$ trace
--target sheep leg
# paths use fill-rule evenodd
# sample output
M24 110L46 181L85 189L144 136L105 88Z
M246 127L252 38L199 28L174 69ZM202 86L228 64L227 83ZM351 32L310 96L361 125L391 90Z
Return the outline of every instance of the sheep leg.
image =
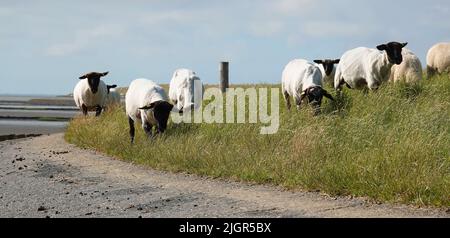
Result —
M96 116L95 114L96 117L100 116L100 115L102 111L102 107L98 105L96 108Z
M135 133L134 121L133 120L131 117L128 117L129 124L130 130L129 128L129 132L131 139L131 144L133 144L134 143Z
M284 92L284 98L286 102L287 107L289 111L291 110L291 106L290 97L288 93L286 92Z
M294 97L294 100L297 107L297 111L298 109L300 112L301 108L301 104L302 102L300 98L296 97Z
M88 112L88 109L83 103L82 108L82 112L84 116L87 116Z
M335 86L336 91L342 91L342 87L344 84L349 88L350 88L347 82L345 82L344 78L340 78L338 84L336 85Z
M436 70L432 67L431 66L427 66L427 75L428 77L432 77L436 74Z
M150 123L146 122L143 126L143 128L145 132L149 139L152 139L153 137L153 133L152 131L153 127Z

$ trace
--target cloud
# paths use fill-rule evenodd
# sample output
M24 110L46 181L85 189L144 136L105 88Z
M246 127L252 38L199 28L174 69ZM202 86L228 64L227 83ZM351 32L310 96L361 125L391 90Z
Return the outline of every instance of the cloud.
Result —
M278 0L280 1L275 1L271 3L271 8L278 12L282 14L295 15L301 13L303 13L309 10L311 10L312 7L316 6L317 1L311 0Z
M50 56L64 56L76 53L91 46L100 41L112 37L117 37L123 35L125 30L122 26L116 25L100 25L91 29L83 30L76 32L74 37L72 41L54 44L46 49L46 54Z
M193 21L199 18L199 14L191 11L177 10L170 10L172 11L160 12L151 12L141 17L141 22L145 24L152 25L164 24L173 23L188 23Z
M251 23L249 27L251 32L253 35L266 37L273 36L283 31L285 27L285 24L281 21L275 20L271 20L269 21L259 22L261 21Z
M365 35L369 33L370 29L355 23L345 22L318 21L316 22L308 22L303 25L302 29L304 33L308 36L315 37L345 37L358 36Z

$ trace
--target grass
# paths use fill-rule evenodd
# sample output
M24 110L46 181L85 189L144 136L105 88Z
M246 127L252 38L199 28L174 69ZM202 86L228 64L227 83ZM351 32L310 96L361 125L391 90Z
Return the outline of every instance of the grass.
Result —
M113 109L98 118L77 118L70 123L65 138L69 142L85 148L94 149L123 160L161 170L192 173L204 176L278 185L291 189L326 192L331 195L349 195L369 198L378 202L404 203L419 206L450 207L450 77L438 76L415 85L386 85L373 94L347 90L334 102L325 101L322 115L314 118L310 110L288 112L280 95L280 131L273 135L259 135L261 124L191 124L169 125L169 130L163 135L152 141L146 138L141 128L137 127L136 145L130 146L127 120L123 108Z

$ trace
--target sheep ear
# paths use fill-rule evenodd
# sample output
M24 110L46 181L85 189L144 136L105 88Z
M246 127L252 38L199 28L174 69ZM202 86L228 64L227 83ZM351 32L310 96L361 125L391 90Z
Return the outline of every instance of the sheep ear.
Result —
M154 108L155 107L155 103L151 103L150 105L139 108L141 110L149 110Z
M321 60L314 60L313 62L318 64L322 64L324 62Z
M404 42L406 43L402 43L402 48L403 48L408 45L408 42Z
M339 64L340 63L340 59L337 59L332 62L335 64Z
M304 90L306 91L303 91L300 97L300 102L302 102L307 95L308 91L309 90Z
M335 101L335 100L330 93L327 92L327 91L323 89L323 95L327 98L333 101Z
M103 72L105 73L101 73L100 76L103 77L107 75L108 75L109 72Z
M381 51L388 49L386 48L388 47L384 44L377 46L377 49Z
M87 74L79 77L80 80L85 79L89 76Z

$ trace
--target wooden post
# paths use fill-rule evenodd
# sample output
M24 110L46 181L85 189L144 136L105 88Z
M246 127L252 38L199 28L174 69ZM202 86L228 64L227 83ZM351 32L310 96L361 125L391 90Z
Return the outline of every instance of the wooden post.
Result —
M229 87L229 62L221 62L220 65L220 88L223 94L224 93L225 93Z

